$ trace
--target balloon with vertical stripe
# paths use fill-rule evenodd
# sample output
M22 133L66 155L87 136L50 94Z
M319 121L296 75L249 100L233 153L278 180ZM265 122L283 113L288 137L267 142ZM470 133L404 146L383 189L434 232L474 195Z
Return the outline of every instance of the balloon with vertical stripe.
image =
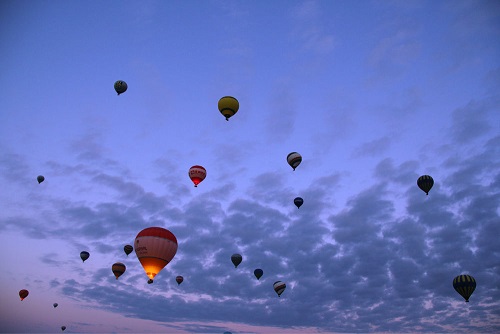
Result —
M453 282L453 286L456 291L464 298L466 302L469 302L469 299L476 287L476 281L472 276L463 274L458 276L454 278Z
M123 275L126 270L126 266L122 263L118 262L112 265L112 271L118 281L118 278L122 275Z
M434 182L433 178L429 175L423 175L418 178L417 183L418 187L428 195L429 191L430 191L434 184Z

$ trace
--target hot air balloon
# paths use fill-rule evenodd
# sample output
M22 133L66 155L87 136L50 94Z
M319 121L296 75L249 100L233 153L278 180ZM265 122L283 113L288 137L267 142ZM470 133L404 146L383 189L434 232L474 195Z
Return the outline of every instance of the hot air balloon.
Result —
M254 272L255 277L256 277L259 281L260 277L262 277L263 273L263 270L261 269L255 269Z
M296 167L299 166L302 160L302 156L299 153L295 152L290 152L292 153L288 154L287 159L288 164L295 170Z
M39 184L43 182L45 180L44 176L40 175L38 177L37 175L37 180Z
M221 113L226 119L227 122L230 117L231 117L238 111L239 107L239 103L237 99L233 97L229 96L224 96L219 100L218 104L218 108Z
M430 191L434 184L434 181L432 177L428 175L423 175L418 178L417 183L418 187L428 195L429 190Z
M85 251L82 251L80 254L80 256L83 262L84 262L88 259L90 255L89 252Z
M112 271L118 281L118 279L126 270L126 266L123 263L117 262L112 265Z
M135 252L147 275L151 280L172 260L176 253L178 247L177 240L174 234L168 230L160 227L148 227L137 234L135 241Z
M235 266L236 269L237 267L242 261L242 256L239 254L234 254L231 256L231 260L232 262Z
M127 246L124 246L124 252L125 252L127 256L133 251L133 246L129 245L125 245Z
M29 294L29 291L25 289L23 289L19 291L19 294L21 301L25 299Z
M275 291L278 295L280 298L280 296L284 291L286 289L286 285L285 283L280 281L276 281L273 285Z
M183 281L183 276L177 276L176 278L176 282L178 283L179 286Z
M61 330L64 331L65 331L66 327L67 326L61 326Z
M55 309L58 305L58 303L54 303L53 306Z
M190 167L188 175L194 184L195 187L197 187L197 185L205 179L206 175L206 170L204 167L197 165Z
M127 90L128 86L127 86L126 82L119 80L115 82L114 87L114 88L117 93L117 95L119 95L123 93Z
M469 299L476 287L476 281L472 276L468 275L460 275L456 277L455 277L453 281L453 286L456 291L464 298L466 302L469 302Z
M302 198L300 197L296 197L294 200L294 204L298 207L296 208L300 208L300 207L303 203L304 202Z

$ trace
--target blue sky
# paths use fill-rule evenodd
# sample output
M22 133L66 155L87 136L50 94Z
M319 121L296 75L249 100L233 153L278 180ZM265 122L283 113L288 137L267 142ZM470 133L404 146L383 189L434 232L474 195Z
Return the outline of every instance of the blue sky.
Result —
M268 333L343 332L500 332L500 195L500 43L500 5L495 1L85 1L5 1L0 4L0 237L4 250L0 255L0 332L54 332L65 324L67 332ZM148 226L161 226L174 232L180 244L176 255L151 286L134 252L127 257L122 246L132 244L137 233ZM470 273L479 283L468 304L451 287L454 276ZM217 101L226 94L239 99L240 109L228 122L217 110ZM205 166L208 177L195 189L187 172L195 164ZM436 181L428 196L417 187L416 179L426 173ZM294 172L286 163L286 156L296 150L304 159ZM117 282L110 269L114 262L123 262L128 269ZM118 97L112 86L117 79L126 81L129 89ZM288 285L279 299L272 286L279 279ZM229 257L240 252L244 261L235 269ZM17 291L28 288L30 295L20 303ZM84 264L78 256L83 249L92 254ZM300 210L292 202L298 195L305 200ZM252 275L256 267L265 273L259 281ZM181 286L174 281L177 275L185 277ZM39 174L46 176L42 184L35 180Z

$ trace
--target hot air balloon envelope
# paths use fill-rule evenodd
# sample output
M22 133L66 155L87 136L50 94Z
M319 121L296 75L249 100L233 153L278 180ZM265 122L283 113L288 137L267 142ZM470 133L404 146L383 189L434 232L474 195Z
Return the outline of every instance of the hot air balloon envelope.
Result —
M206 178L206 170L204 167L197 165L190 167L188 175L194 184L195 187Z
M242 256L239 254L234 254L231 256L231 260L232 262L235 266L236 269L237 267L242 261Z
M67 326L62 326L61 329L63 331L65 331L66 327Z
M45 180L44 176L40 175L38 177L37 175L37 180L39 184Z
M129 245L125 245L127 246L124 246L124 252L125 252L127 256L133 251L133 246Z
M295 170L296 167L299 166L302 160L302 156L299 153L295 152L290 152L292 153L288 154L287 159L288 164Z
M127 90L128 86L125 81L119 80L115 82L114 87L114 88L118 95L122 94L123 93Z
M460 275L456 277L455 277L453 281L453 286L456 291L464 298L466 302L469 302L469 299L476 287L476 281L472 276L468 275Z
M23 289L19 291L19 296L21 300L21 301L26 298L29 294L29 291L25 289Z
M276 281L273 285L275 291L278 295L280 298L280 296L284 291L286 289L286 285L285 283L280 281Z
M53 306L55 309L58 305L58 303L54 303Z
M176 278L176 282L178 283L179 286L183 281L183 276L177 276Z
M83 262L84 262L88 259L90 255L89 252L85 251L82 251L80 254L80 256Z
M229 96L224 96L219 100L218 104L218 108L221 113L226 119L227 120L231 117L238 111L239 107L239 103L237 99L233 97Z
M423 175L418 178L417 183L418 187L428 195L429 190L430 191L434 184L434 181L432 177L428 175Z
M262 276L263 274L263 270L261 269L255 269L254 272L255 277L259 280Z
M148 227L137 234L135 241L135 252L145 271L148 277L152 279L172 260L176 253L178 247L177 240L174 234L168 230L160 227Z
M112 265L112 271L118 281L118 279L126 270L126 266L123 263L117 262Z
M300 208L300 207L303 203L304 202L302 198L300 197L296 197L294 200L294 204L298 207L296 208Z

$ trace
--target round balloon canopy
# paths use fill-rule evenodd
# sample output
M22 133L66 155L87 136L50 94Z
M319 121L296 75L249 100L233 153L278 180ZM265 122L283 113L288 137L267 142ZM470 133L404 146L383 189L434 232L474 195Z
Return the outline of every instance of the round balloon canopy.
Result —
M469 302L469 299L476 287L476 281L472 276L468 275L460 275L456 277L455 277L453 281L453 286L456 291L464 298L466 302Z
M58 303L54 303L53 306L55 309L58 305Z
M118 262L112 265L112 271L118 281L118 278L122 275L123 275L126 270L126 266L122 263Z
M26 298L29 294L29 291L25 289L23 289L19 291L19 296L21 301Z
M135 252L147 275L152 280L174 257L177 251L178 245L177 240L174 234L168 230L160 227L149 227L139 232L135 239Z
M61 330L64 331L65 331L66 327L67 326L61 326Z
M43 182L45 180L44 176L40 175L38 177L37 175L37 180L39 184Z
M124 252L125 252L127 256L133 251L133 246L129 245L125 245L127 246L124 246Z
M231 260L235 267L236 269L237 267L242 261L242 256L239 254L234 254L231 256Z
M284 291L286 289L286 285L285 283L280 281L276 281L273 285L275 291L278 295L280 298L280 296Z
M255 269L254 272L255 277L259 280L262 276L263 274L263 270L261 269Z
M115 82L114 87L114 88L118 95L122 94L123 93L127 90L128 86L125 81L119 80Z
M206 177L206 170L203 166L195 165L190 168L188 174L190 178L194 184L195 187L197 187L199 183L203 181Z
M434 185L434 181L432 177L428 175L423 175L418 178L417 183L418 187L428 195L429 192L433 186Z
M221 113L226 119L227 122L230 117L232 117L238 111L239 107L239 103L237 99L231 96L224 96L219 100L218 104L218 108Z
M178 283L179 286L183 281L183 276L177 276L176 278L176 282Z
M304 202L302 198L300 197L296 197L294 200L294 204L298 207L296 208L300 208L300 207L303 203Z
M288 154L287 159L288 164L295 170L300 164L302 160L302 156L298 153L296 152L292 152Z
M85 251L82 251L80 254L80 256L83 262L84 262L88 259L90 255L89 252Z

